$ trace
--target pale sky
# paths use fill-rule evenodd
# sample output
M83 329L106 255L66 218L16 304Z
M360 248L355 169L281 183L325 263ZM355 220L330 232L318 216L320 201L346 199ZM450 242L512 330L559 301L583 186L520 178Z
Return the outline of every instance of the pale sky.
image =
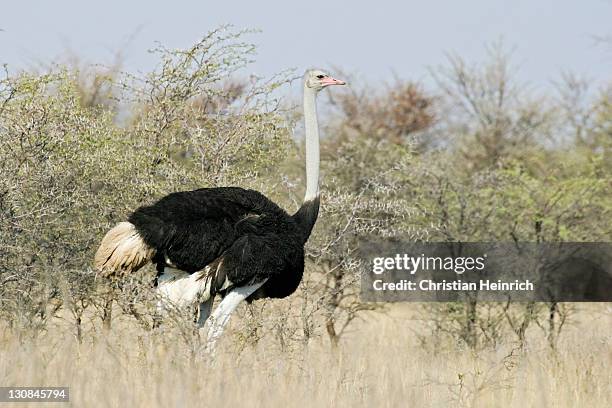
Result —
M337 66L362 76L371 82L390 80L395 75L410 80L426 80L428 68L443 63L447 52L454 52L473 62L483 60L486 44L503 38L505 44L514 49L514 61L520 69L520 79L536 87L546 87L564 71L571 71L601 82L612 79L612 48L596 44L593 36L612 36L612 0L455 0L403 1L313 0L296 2L263 0L242 1L174 0L107 0L96 2L81 0L4 0L0 12L0 62L9 64L11 70L50 62L70 51L89 62L109 63L117 50L123 50L125 70L148 70L156 63L147 52L157 40L170 47L187 47L212 28L228 22L239 28L260 28L262 33L250 37L258 46L257 62L249 68L249 72L266 75L288 68L326 67Z

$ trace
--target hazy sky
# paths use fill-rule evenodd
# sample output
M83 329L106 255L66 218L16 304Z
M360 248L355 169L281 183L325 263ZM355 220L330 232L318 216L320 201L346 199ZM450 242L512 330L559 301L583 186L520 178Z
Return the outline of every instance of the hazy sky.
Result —
M110 62L117 49L124 52L124 68L131 70L147 70L156 63L147 52L156 40L170 47L187 47L211 28L223 23L230 23L240 28L257 28L264 31L250 38L259 45L257 61L249 70L261 74L268 74L292 67L302 69L312 66L339 66L348 71L358 73L371 81L391 79L395 74L403 78L419 80L427 76L427 68L444 62L446 52L455 52L472 61L483 60L486 44L502 38L507 45L513 48L521 79L536 87L546 86L566 69L600 81L612 79L612 49L597 44L593 37L612 35L612 0L431 0L427 1L371 0L278 1L264 0L241 1L175 0L166 1L106 0L97 2L82 0L3 0L0 13L0 61L15 69L45 63L65 54L67 50L91 62Z

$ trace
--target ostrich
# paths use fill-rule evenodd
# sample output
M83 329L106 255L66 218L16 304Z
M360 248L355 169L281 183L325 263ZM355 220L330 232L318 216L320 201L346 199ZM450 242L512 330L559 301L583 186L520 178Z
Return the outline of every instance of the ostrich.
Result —
M162 312L170 306L180 308L192 307L199 303L198 327L202 328L210 316L210 322L207 338L207 350L212 352L232 313L241 302L265 298L283 298L293 294L302 279L304 268L304 247L317 220L319 209L319 133L316 108L316 97L319 91L331 85L344 85L345 82L334 78L321 70L309 70L304 74L303 89L303 103L305 126L306 164L306 190L303 203L296 213L291 215L259 192L238 187L203 188L197 190L171 193L150 206L140 207L129 216L127 221L120 222L105 235L95 256L94 266L104 276L133 273L150 261L155 264L157 269L156 288L160 296L158 311ZM211 315L215 295L220 295L223 299Z

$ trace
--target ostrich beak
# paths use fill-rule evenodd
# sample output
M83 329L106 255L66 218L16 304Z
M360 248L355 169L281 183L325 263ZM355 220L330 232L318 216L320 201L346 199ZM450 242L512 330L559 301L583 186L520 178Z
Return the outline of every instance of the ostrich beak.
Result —
M324 86L335 85L344 85L347 83L344 81L340 80L330 77L326 77L321 80L321 84Z

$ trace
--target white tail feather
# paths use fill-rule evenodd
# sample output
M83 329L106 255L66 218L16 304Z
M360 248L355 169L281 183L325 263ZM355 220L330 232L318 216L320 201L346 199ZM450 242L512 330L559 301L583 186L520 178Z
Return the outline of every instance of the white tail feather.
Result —
M134 225L128 222L121 222L109 231L102 240L101 244L96 253L94 261L94 267L105 275L108 276L119 273L133 272L138 270L149 261L155 255L155 250L146 244L142 238L138 233Z

